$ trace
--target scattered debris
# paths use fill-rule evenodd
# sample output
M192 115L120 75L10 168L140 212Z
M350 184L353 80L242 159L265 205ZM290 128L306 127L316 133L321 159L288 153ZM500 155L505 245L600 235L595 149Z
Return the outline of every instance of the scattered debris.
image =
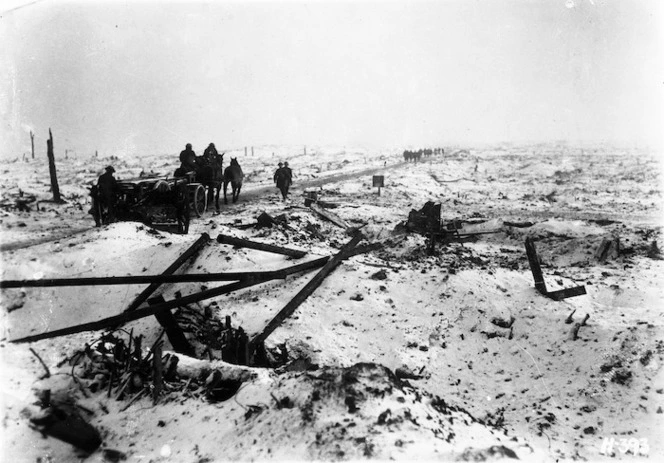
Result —
M410 379L417 380L422 378L422 375L413 371L411 368L406 365L401 366L403 367L398 367L395 371L395 375L400 379ZM420 371L424 370L422 368Z
M377 272L373 274L372 274L370 278L374 280L383 280L387 279L387 274L385 270L386 269L382 269Z
M312 202L309 206L310 209L315 212L322 217L340 227L347 230L354 228L347 222L337 215L331 212L324 209L316 203Z
M474 461L474 462L505 458L518 459L517 454L512 450L502 445L496 445L485 449L467 449L459 456L458 461Z
M295 231L287 222L287 217L283 214L279 216L275 217L270 216L269 214L263 211L257 218L257 223L238 226L236 227L239 228L245 229L253 227L258 228L271 228L274 226L281 226L291 231Z
M573 323L573 316L576 311L576 309L573 309L571 313L568 316L565 321L566 324L570 324Z
M22 212L30 212L31 210L30 204L36 203L37 199L35 195L31 194L26 195L23 191L19 190L19 192L11 194L6 194L4 198L0 202L0 209L9 210L16 210Z
M441 220L441 204L436 204L429 200L419 211L414 209L410 211L405 227L406 232L415 232L427 238L427 251L428 255L435 255L435 245L437 242L448 243L452 241L457 241L462 242L476 239L476 237L480 235L497 233L501 230L487 230L470 232L463 230L462 223L456 220L444 224ZM392 234L397 234L401 229L397 227Z
M586 315L582 321L580 322L575 323L575 324L571 332L571 337L574 341L578 339L578 333L579 331L582 326L586 326L586 323L590 316L591 315L587 314Z
M509 321L504 318L499 317L495 317L490 320L491 323L499 327L507 329L507 328L511 328L515 320L516 319L512 316L511 315Z

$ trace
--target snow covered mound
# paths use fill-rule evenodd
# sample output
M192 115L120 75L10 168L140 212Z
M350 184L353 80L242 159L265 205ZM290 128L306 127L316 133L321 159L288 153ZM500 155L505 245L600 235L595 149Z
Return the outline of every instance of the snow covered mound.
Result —
M249 451L254 458L325 460L377 458L381 460L396 459L450 460L469 457L489 447L503 448L506 456L530 455L531 451L520 447L518 440L510 441L500 428L502 418L496 415L494 423L478 421L462 408L449 405L444 399L425 392L398 377L386 367L373 363L359 363L347 368L317 368L313 370L288 372L275 376L268 388L261 384L248 384L236 395L237 404L251 400L252 406L245 402L246 412L237 421L236 435L230 443L225 456L233 460L245 458Z

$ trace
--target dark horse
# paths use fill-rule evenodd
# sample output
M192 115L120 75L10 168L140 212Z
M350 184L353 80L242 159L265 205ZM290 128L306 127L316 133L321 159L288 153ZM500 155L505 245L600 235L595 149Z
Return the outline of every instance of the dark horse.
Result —
M201 158L198 168L197 166L196 180L207 188L208 194L207 206L210 207L214 199L216 210L220 211L219 199L222 183L224 179L223 168L223 155L217 155L219 154L206 158Z
M230 164L224 171L223 181L224 195L224 200L225 204L228 204L227 195L227 187L230 182L232 188L232 201L233 203L237 202L243 182L244 174L236 158L231 158Z

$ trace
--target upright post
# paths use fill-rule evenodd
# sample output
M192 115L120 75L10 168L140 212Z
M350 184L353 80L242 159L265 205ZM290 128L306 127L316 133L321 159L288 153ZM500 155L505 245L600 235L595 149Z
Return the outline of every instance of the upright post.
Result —
M158 341L155 346L153 352L153 382L154 386L153 393L153 404L156 405L158 401L162 388L163 384L163 376L162 353L162 341Z
M47 153L49 164L49 168L51 183L51 187L53 194L53 200L58 203L62 202L61 201L60 193L57 180L57 176L54 156L53 139L51 130L49 127L49 138L47 141Z
M246 158L247 152L247 148L245 145L244 149L244 153Z
M534 243L531 238L526 238L525 245L528 259L535 283L535 288L542 294L546 296L548 292L544 280L538 257Z
M251 155L253 158L254 154L254 148L252 145L251 150Z
M30 130L31 146L32 159L34 159L35 155L34 146L34 133L31 131Z
M306 157L307 152L306 151L306 144L304 147L304 154Z

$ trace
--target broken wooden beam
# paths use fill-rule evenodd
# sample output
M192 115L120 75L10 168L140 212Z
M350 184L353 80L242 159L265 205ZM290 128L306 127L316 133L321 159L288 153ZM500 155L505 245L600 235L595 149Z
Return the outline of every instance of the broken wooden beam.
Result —
M349 257L351 252L361 240L363 237L360 233L356 233L354 237L345 245L341 249L336 255L332 257L314 277L292 298L267 325L263 330L250 341L249 349L251 355L260 344L295 311L320 285L327 276L344 260Z
M336 225L344 229L353 228L350 224L337 215L331 212L324 209L314 202L312 202L309 206L311 210L312 210L322 217L330 221Z
M126 311L118 315L99 320L17 339L9 341L14 343L35 342L41 340L88 331L100 330L139 319L191 303L197 302L233 292L242 289L276 279L283 279L290 275L317 268L322 267L332 258L328 256L292 266L287 268L261 274L257 274L252 278L196 293L152 306L144 307L131 311ZM348 252L346 258L356 255L361 252L366 252L377 247L372 245L357 248Z
M236 281L254 274L249 272L215 273L175 275L171 274L178 268L210 238L206 236L200 239L171 265L165 272L159 275L144 275L113 277L91 277L69 278L48 278L32 280L10 280L0 281L0 289L38 287L94 286L102 285L151 284L132 303L127 310L132 310L141 304L163 283L197 282L214 281Z
M208 242L210 238L207 233L203 233L199 239L195 242L169 266L161 275L171 275L185 263L188 259L202 248ZM134 310L149 298L159 286L161 284L156 282L151 284L146 289L139 294L125 310L130 311Z
M245 239L233 237L228 235L220 234L216 237L219 243L252 249L286 255L295 258L299 258L304 257L307 253L304 251L286 248L284 247L257 242Z
M586 294L585 286L580 286L553 291L549 292L546 286L536 250L533 240L530 238L526 238L525 243L528 259L535 283L535 288L543 295L555 301L560 301L567 298Z
M146 275L114 277L96 277L74 278L26 280L14 280L0 281L0 288L5 289L16 288L39 287L95 286L114 285L145 284L150 283L156 286L166 283L206 282L223 281L232 281L245 280L253 277L257 275L269 275L275 271L264 271L262 272L229 272L194 274L168 275Z
M174 350L179 353L190 356L195 357L195 350L186 338L184 333L178 324L170 310L155 313L155 317L160 324L164 329L169 340ZM167 302L161 294L152 298L148 299L148 304L153 306Z
M229 293L234 291L262 283L270 280L247 280L226 285L197 293L177 299L168 301L164 303L146 307L142 307L132 311L126 311L114 316L109 317L99 320L39 334L9 341L16 343L32 342L72 334L88 331L102 330L111 327L150 316L162 311L171 310L189 303L196 302Z

